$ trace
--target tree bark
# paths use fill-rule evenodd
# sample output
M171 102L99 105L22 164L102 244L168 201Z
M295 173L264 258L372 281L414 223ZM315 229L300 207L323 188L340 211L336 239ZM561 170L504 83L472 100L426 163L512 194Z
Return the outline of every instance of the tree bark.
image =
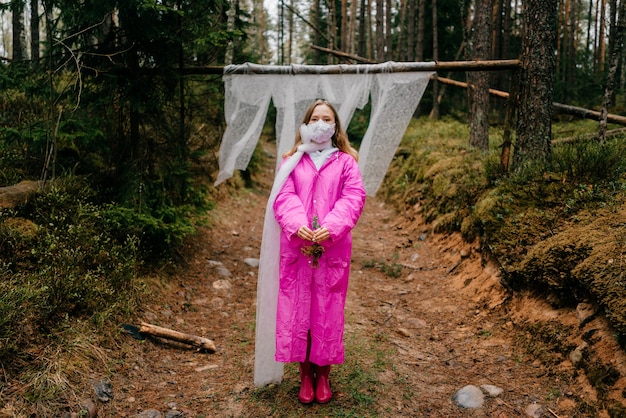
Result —
M432 8L433 30L433 60L436 62L438 59L438 51L439 47L438 42L438 18L437 2L436 0L432 0ZM440 117L439 113L438 92L438 82L436 76L433 82L433 106L430 115L429 114L430 119L438 120Z
M485 150L489 148L489 73L485 72L470 72L468 75L468 82L470 86L468 90L468 95L470 107L470 130L469 145L475 147ZM493 0L476 0L475 12L473 22L473 43L472 54L474 60L484 60L489 58L491 47L490 37L491 33L491 15L493 7Z
M399 24L397 25L398 37L396 48L395 60L400 61L408 61L408 48L405 40L407 37L406 35L408 31L407 10L407 0L400 0L399 4L400 9L399 18Z
M11 2L13 41L12 42L12 58L13 62L18 62L26 59L25 48L26 50L25 31L24 14L25 6L23 0L15 0Z
M361 0L360 8L359 13L359 25L358 48L358 54L362 57L366 57L367 48L366 37L366 28L368 27L366 17L366 13L368 1L366 0Z
M320 0L314 0L311 3L310 15L311 13L310 19L313 25L318 28L321 28L320 23ZM320 45L320 33L314 29L313 34L313 41L315 45ZM321 62L320 54L316 50L314 57L314 63L317 64Z
M354 54L356 50L355 47L356 34L357 12L357 7L358 1L354 0L350 3L349 26L349 33L348 40L349 38L349 43L348 47L346 51L349 53Z
M599 21L600 27L598 37L598 47L596 51L598 59L598 63L597 72L600 74L604 72L605 61L606 47L605 37L606 31L606 26L604 17L606 12L606 0L599 0L601 5L600 12Z
M425 0L418 0L418 11L417 32L417 36L415 48L415 61L419 62L424 60L424 48L425 26Z
M31 60L33 61L33 65L37 67L40 57L40 34L39 27L40 23L39 14L39 0L30 0L31 13L30 16L31 49Z
M555 46L558 0L528 0L523 3L523 13L522 48L518 112L516 130L517 142L513 160L514 167L522 166L525 162L546 157L550 153L552 105L555 63Z
M609 70L601 114L601 119L599 124L598 135L601 143L605 143L607 124L608 110L612 102L612 98L615 94L615 89L617 69L623 46L624 34L626 30L626 1L622 0L620 3L616 28L615 38L615 42L613 43L614 49L611 53L611 58Z
M376 46L375 57L377 61L381 62L385 60L384 51L384 45L385 47L384 39L385 35L384 28L384 0L376 0Z
M392 13L391 0L386 0L385 5L385 61L389 61L393 58L392 51L393 47L392 40L393 42L392 29Z
M415 39L416 17L416 0L408 0L407 9L408 16L407 21L407 57L408 61L415 61Z

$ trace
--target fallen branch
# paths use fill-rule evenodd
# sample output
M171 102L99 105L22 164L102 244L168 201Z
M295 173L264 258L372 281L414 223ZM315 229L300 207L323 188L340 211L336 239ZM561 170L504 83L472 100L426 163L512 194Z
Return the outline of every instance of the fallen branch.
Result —
M583 140L591 140L598 139L598 132L577 136L575 137L559 138L552 140L552 144L567 143ZM619 128L615 129L606 131L605 135L605 139L607 139L618 136L624 136L626 133L626 128Z
M140 333L189 344L206 350L213 353L217 350L213 341L209 339L193 335L183 333L169 329L145 323L141 323L139 330Z
M598 111L563 104L554 102L553 107L556 113L573 115L581 118L599 121L601 117L601 113ZM626 125L626 117L614 114L608 114L607 118L608 122L621 125ZM443 83L464 88L468 88L468 83L455 80L438 77L438 80ZM491 95L506 99L510 96L508 92L493 89L489 89L490 96Z

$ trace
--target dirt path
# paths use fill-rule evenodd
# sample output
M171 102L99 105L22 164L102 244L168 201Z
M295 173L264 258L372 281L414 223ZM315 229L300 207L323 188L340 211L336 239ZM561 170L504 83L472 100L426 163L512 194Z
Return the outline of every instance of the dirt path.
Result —
M106 416L160 416L213 417L314 416L511 417L530 415L550 417L585 416L573 413L584 396L569 372L556 373L516 348L515 336L519 334L502 305L505 295L493 268L483 267L477 250L457 237L434 236L418 219L408 222L376 198L369 198L363 215L354 233L354 249L350 290L348 296L346 334L347 362L333 369L334 399L327 405L302 406L297 402L298 378L295 366L287 364L283 384L259 389L253 386L256 268L245 263L245 259L258 257L268 185L260 191L246 191L221 198L213 214L213 227L202 231L187 252L188 262L164 282L154 282L156 293L137 319L215 340L218 350L215 354L202 353L181 344L152 340L138 341L130 338L122 348L125 362L112 381L116 397L100 411ZM493 385L504 392L485 399L481 408L465 409L453 402L453 395L466 385Z

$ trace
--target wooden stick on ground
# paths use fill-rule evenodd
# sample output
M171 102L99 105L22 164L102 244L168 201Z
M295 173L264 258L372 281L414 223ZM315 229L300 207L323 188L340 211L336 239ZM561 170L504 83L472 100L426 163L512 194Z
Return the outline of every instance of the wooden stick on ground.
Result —
M190 344L197 347L205 349L212 353L216 351L215 343L209 339L193 335L183 333L169 329L146 323L142 323L138 332L145 334L184 343Z

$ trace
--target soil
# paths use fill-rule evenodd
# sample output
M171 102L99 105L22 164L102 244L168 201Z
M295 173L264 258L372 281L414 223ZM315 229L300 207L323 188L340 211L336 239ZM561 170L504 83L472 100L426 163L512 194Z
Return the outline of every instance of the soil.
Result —
M557 362L542 362L543 356L529 352L528 342L533 340L523 326L540 320L554 320L579 329L580 315L574 310L556 310L540 299L507 293L496 264L482 258L476 243L466 243L457 235L435 235L419 216L419 207L412 214L399 213L376 197L369 197L363 214L353 233L354 243L351 279L346 308L346 364L335 366L330 376L335 395L329 404L302 406L297 399L299 383L296 365L286 365L283 383L256 389L253 382L256 269L243 260L258 257L269 181L255 178L255 188L222 191L215 209L211 211L211 225L201 230L185 251L185 261L166 277L151 280L152 295L137 320L212 339L218 350L214 353L204 352L187 345L156 338L137 340L127 336L120 348L122 366L112 375L113 400L98 404L100 416L131 417L157 411L165 416L210 417L321 416L502 417L533 416L558 417L609 416L600 408L586 414L584 406L596 403L599 396L582 373L578 373L568 357L561 355ZM481 408L461 408L452 398L465 385L493 385L504 390L500 395L486 397ZM624 376L624 358L598 319L591 319L600 345ZM352 387L356 370L367 375L362 389ZM572 336L573 348L581 341Z

